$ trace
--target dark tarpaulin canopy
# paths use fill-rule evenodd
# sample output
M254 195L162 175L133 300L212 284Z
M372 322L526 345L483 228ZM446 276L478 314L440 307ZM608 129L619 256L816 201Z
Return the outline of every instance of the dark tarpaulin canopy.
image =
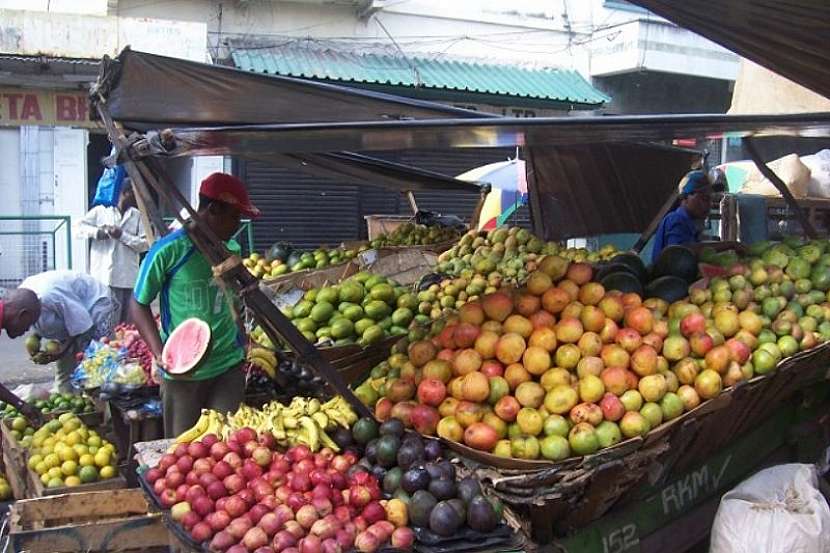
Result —
M412 192L427 191L439 189L451 192L479 192L480 188L478 184L450 177L441 173L425 170L408 165L388 161L369 156L345 152L326 154L291 154L264 156L257 160L276 165L342 181L345 179L369 185L376 185L401 192ZM245 156L251 159L258 159L253 156Z
M821 0L629 0L634 4L641 6L681 26L699 34L787 78L830 98L830 1Z
M93 92L105 96L111 117L132 129L163 128L182 125L200 126L302 122L377 121L387 120L490 117L485 114L417 100L287 77L264 75L230 68L144 53L125 49L116 59L105 58L101 67L99 81Z
M529 181L533 183L530 191L534 225L538 220L545 223L533 229L547 240L559 240L603 234L642 232L657 214L682 177L700 157L700 152L689 150L634 143L603 143L528 148Z
M692 153L643 143L730 133L730 136L830 136L830 114L744 116L700 115L535 118L531 119L491 117L429 103L295 80L240 72L236 70L128 51L104 64L97 89L114 119L134 128L153 128L134 142L130 154L137 159L143 156L169 157L203 155L228 155L280 164L301 164L309 170L332 173L397 188L402 176L397 170L348 152L519 146L529 153L535 173L530 176L531 198L536 227L548 238L593 235L606 232L643 230L691 163ZM446 180L432 180L430 187L446 190ZM427 186L427 174L414 180Z

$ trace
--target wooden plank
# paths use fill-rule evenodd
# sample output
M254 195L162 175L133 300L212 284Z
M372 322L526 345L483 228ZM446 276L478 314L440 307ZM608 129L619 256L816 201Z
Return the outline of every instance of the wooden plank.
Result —
M46 498L28 499L19 501L11 508L16 518L13 527L24 531L27 521L41 521L47 524L51 521L70 519L109 518L128 515L142 515L148 513L149 505L141 489L123 489L125 490L99 491L58 495Z
M17 499L24 499L27 495L27 482L25 477L26 473L23 467L17 465L15 461L9 456L8 452L4 449L2 456L5 467L5 472L6 478L12 490L13 496Z
M81 485L73 487L67 487L47 488L36 473L27 467L28 497L33 498L66 494L74 494L92 491L122 489L127 487L126 479L120 475L109 479Z
M161 514L151 514L142 516L100 521L77 525L69 525L46 529L9 533L15 551L25 551L29 553L66 553L82 551L106 552L113 551L145 551L150 548L166 546L169 542L169 533L163 524Z

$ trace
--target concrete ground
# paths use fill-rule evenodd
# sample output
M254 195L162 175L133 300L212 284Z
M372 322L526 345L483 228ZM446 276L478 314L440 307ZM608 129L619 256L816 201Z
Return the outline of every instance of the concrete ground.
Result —
M12 389L18 385L49 382L54 378L54 365L43 366L34 364L30 359L24 347L23 338L12 340L4 333L0 338L0 383Z

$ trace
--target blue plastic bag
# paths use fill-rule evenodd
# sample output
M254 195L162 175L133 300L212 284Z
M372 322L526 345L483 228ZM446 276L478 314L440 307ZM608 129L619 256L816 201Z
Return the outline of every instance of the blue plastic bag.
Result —
M120 165L110 168L105 168L98 182L95 196L93 201L93 205L102 205L106 207L117 205L123 180L126 175L126 170Z

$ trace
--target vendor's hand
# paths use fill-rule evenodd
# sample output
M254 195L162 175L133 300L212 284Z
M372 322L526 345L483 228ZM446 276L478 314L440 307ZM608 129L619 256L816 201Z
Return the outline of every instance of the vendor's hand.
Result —
M120 238L122 234L122 230L120 227L114 226L109 226L108 229L109 236L114 239L118 239Z
M96 239L99 240L106 240L110 238L109 233L106 226L102 227L98 227L96 234Z
M163 374L165 370L165 367L163 362L159 356L154 356L151 371L151 381L157 384L161 384L163 378Z
M47 365L57 360L61 356L57 355L51 355L45 352L38 352L31 356L33 362L39 365Z

